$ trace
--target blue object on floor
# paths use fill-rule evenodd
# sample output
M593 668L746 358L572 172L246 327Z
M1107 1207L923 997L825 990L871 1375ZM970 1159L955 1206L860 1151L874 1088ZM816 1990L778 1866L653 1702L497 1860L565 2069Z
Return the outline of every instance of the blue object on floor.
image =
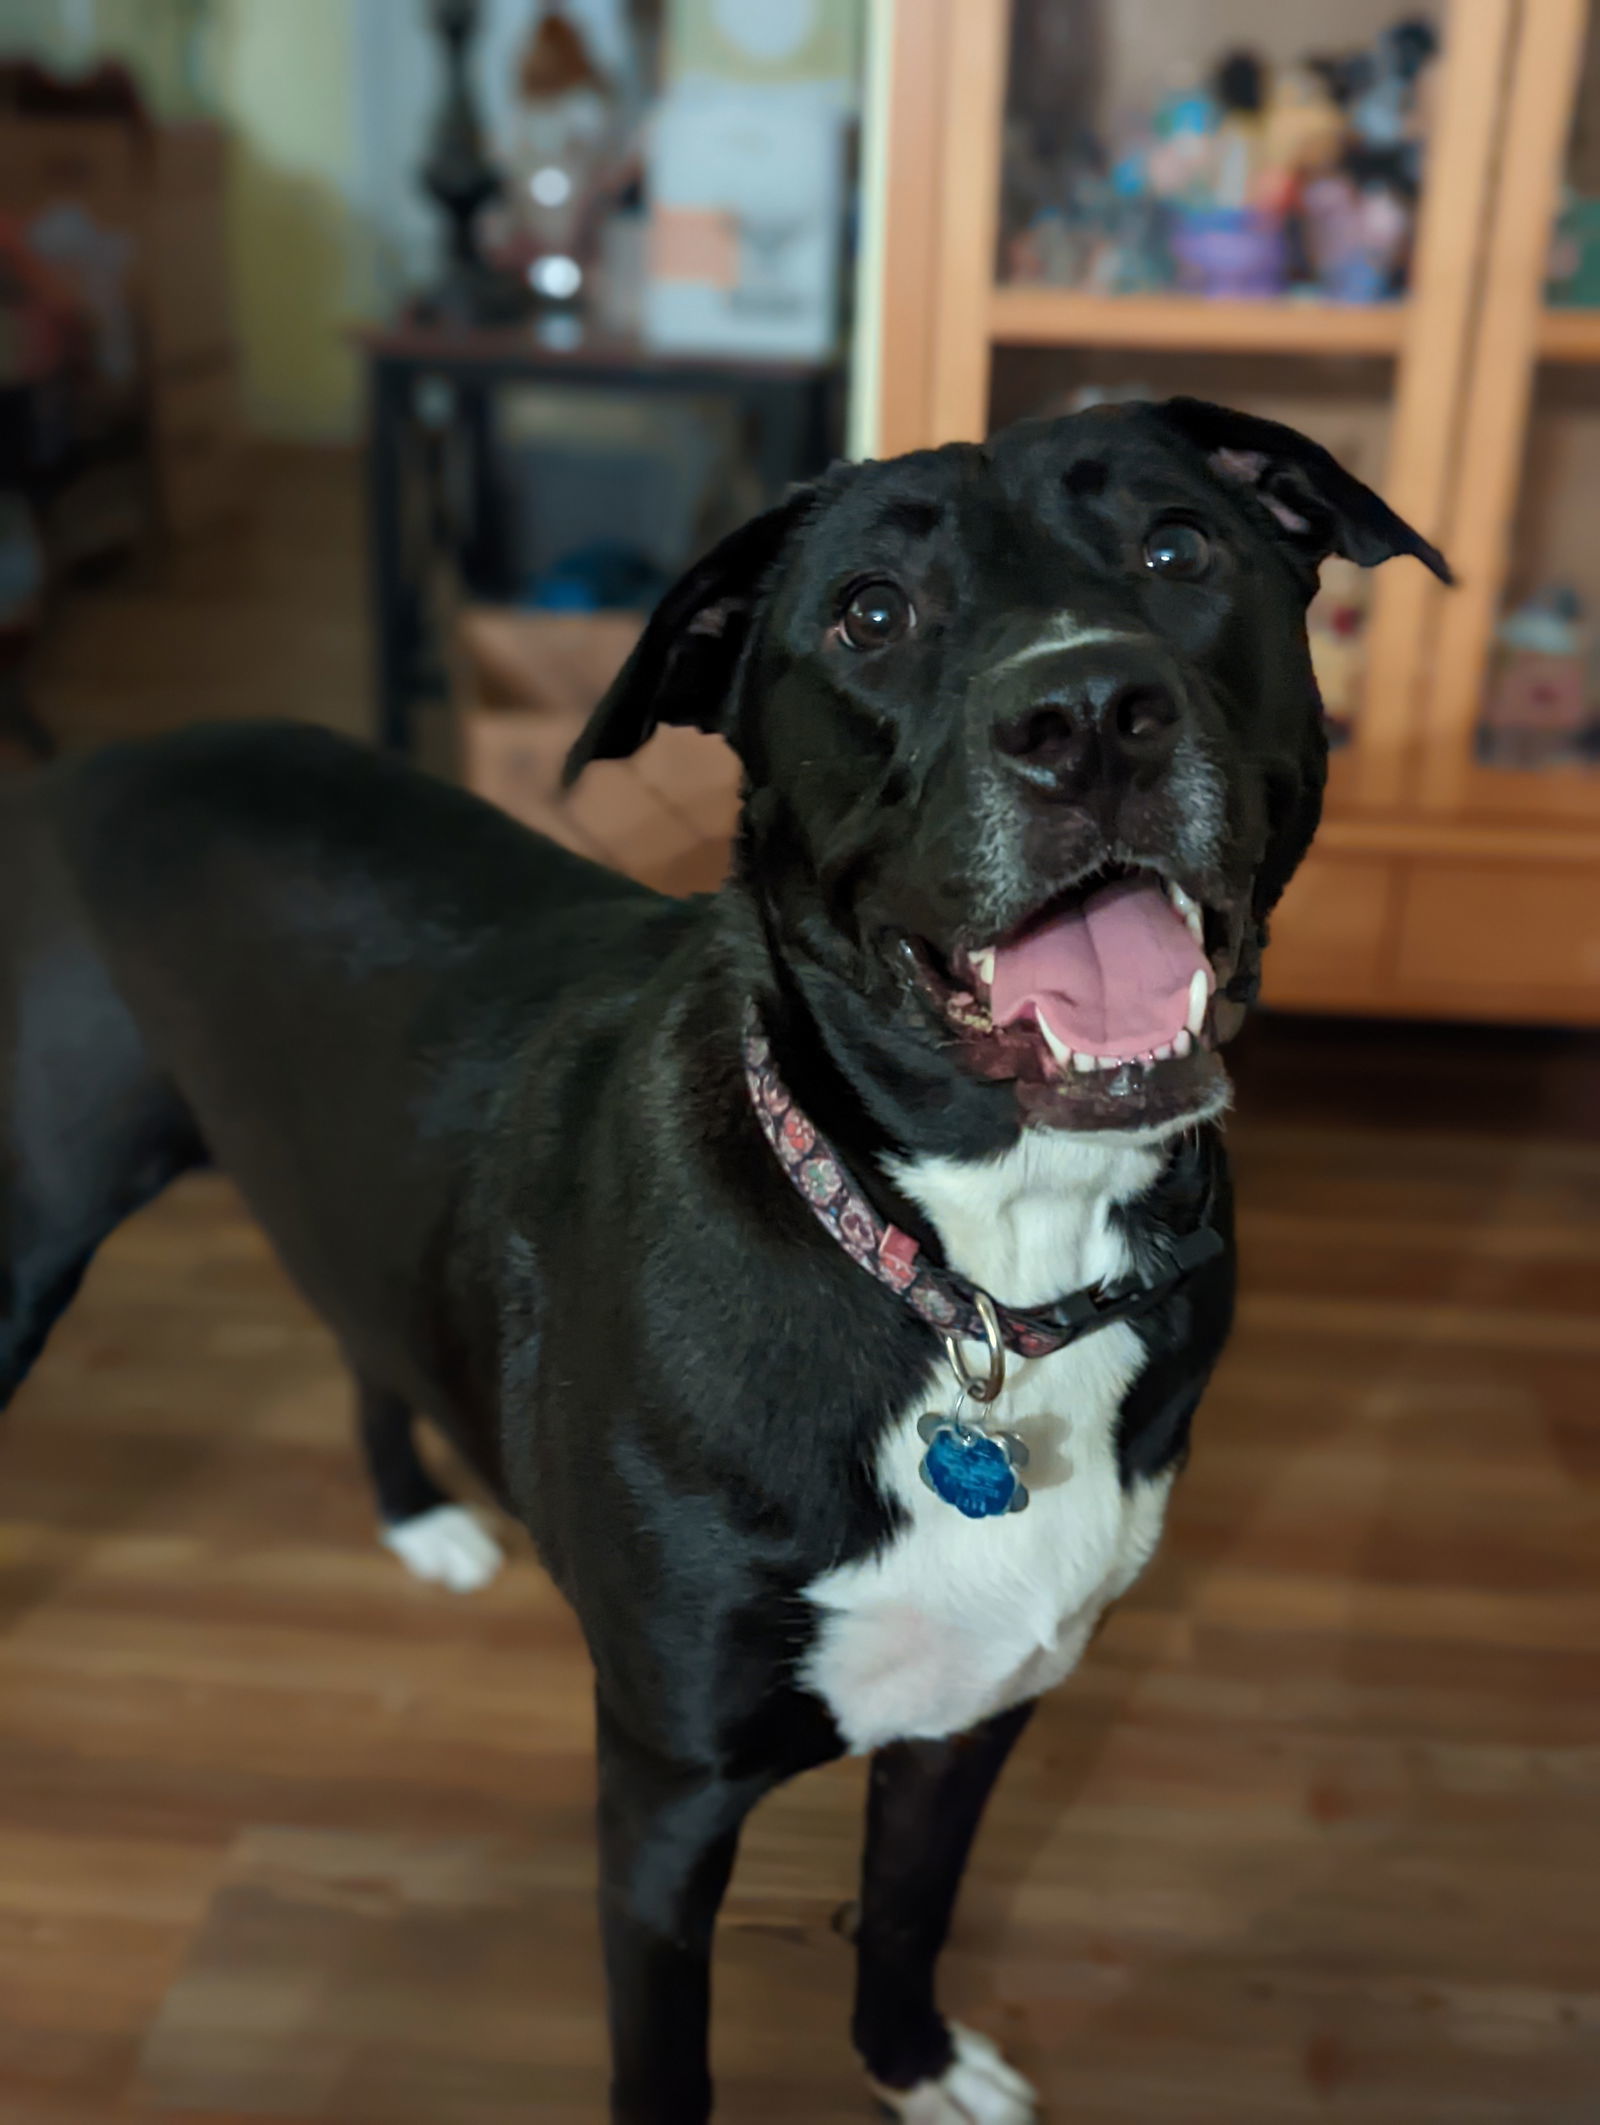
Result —
M586 611L645 608L654 604L667 586L667 578L648 556L629 546L608 540L577 549L534 577L526 587L521 603L535 610Z

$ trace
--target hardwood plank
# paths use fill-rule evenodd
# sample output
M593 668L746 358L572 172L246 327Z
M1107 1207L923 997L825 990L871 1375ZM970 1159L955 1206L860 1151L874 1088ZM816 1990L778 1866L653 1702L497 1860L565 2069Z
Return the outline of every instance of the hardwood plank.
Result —
M1205 1413L1166 1549L1025 1749L984 1840L951 1964L951 1998L1012 2041L1063 2111L1105 2119L1312 2118L1576 2120L1600 2078L1595 1920L1566 1886L1600 1855L1600 1581L1593 1498L1600 1456L1574 1481L1562 1427L1600 1439L1582 1294L1552 1310L1536 1287L1437 1338L1433 1300L1393 1289L1407 1250L1462 1273L1600 1246L1600 1191L1592 1146L1289 1120L1237 1125L1250 1286L1240 1334ZM467 1605L407 1584L370 1544L332 1353L215 1179L191 1181L112 1242L22 1404L0 1464L8 1592L28 1590L0 1645L0 2085L7 2114L437 2120L596 2116L601 2062L589 1892L588 1686L577 1633L531 1562ZM828 1926L853 1869L860 1772L846 1766L784 1794L753 1826L722 1947L725 2114L802 2119L860 2115L843 2032L848 1965ZM127 1409L101 1420L97 1396L146 1372L169 1397L194 1370L179 1459L159 1411L151 1481L135 1489ZM421 1893L441 1851L462 1853L444 1909ZM1281 1028L1291 1081L1304 1028ZM288 1437L281 1411L298 1390L307 1402Z

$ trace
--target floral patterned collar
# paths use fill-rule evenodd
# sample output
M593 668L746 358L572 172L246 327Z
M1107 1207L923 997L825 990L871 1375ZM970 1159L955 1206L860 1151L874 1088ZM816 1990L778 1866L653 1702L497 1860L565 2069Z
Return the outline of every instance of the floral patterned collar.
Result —
M851 1259L900 1296L934 1331L979 1342L987 1340L979 1310L980 1290L959 1273L926 1260L915 1238L882 1218L851 1180L838 1154L798 1107L779 1074L753 1007L744 1024L743 1055L747 1086L756 1117L782 1168L818 1220ZM1166 1273L1152 1280L1137 1276L1083 1288L1038 1309L1018 1309L992 1301L1005 1348L1020 1358L1037 1358L1053 1353L1099 1327L1143 1313L1225 1249L1222 1236L1209 1221L1212 1188L1208 1185L1199 1223L1169 1247Z

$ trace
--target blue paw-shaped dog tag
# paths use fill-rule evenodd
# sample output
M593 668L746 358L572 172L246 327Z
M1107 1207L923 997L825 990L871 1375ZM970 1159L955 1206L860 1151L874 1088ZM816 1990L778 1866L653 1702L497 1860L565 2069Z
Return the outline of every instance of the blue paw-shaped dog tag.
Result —
M993 1436L956 1422L931 1416L920 1427L928 1448L921 1464L922 1480L939 1498L969 1518L980 1519L1023 1510L1029 1497L1015 1470L1027 1460L1021 1443L1003 1434Z

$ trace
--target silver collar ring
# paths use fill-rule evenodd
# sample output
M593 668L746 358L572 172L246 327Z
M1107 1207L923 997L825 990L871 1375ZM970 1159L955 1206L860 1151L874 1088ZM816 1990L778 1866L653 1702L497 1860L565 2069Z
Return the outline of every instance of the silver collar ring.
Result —
M960 1338L948 1333L944 1336L945 1349L958 1388L962 1394L981 1405L991 1404L998 1398L1004 1386L1006 1371L1006 1353L996 1309L993 1300L981 1290L975 1293L975 1303L983 1329L987 1347L988 1365L986 1374L974 1374L968 1369Z

